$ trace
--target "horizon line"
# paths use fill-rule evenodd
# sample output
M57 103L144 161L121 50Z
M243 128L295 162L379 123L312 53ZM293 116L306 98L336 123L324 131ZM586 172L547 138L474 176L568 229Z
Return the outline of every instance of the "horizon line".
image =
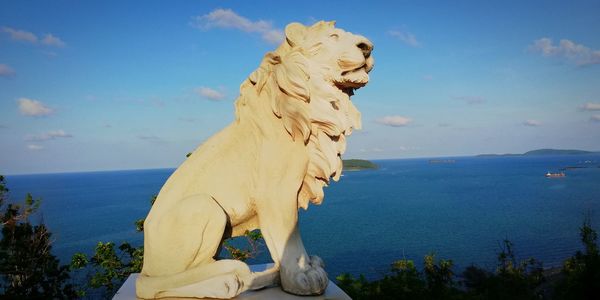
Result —
M445 158L475 157L484 156L499 156L501 157L505 155L521 155L527 152L538 150L568 150L585 151L592 152L589 154L600 154L600 151L596 151L575 149L564 149L544 148L540 148L520 153L487 153L471 154L451 155L429 156L406 157L398 158L351 158L353 157L344 158L342 160L357 159L373 161L396 160L424 159ZM59 171L24 173L0 174L5 177L10 176L46 175L68 174L87 173L115 172L138 171L162 170L167 169L177 169L180 165L176 166L162 167L140 168L123 169L87 170Z

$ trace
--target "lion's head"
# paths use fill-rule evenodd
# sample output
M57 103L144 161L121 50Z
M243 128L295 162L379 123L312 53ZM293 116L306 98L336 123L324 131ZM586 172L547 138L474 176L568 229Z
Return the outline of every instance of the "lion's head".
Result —
M341 175L342 167L341 155L345 150L345 137L361 127L360 113L350 100L355 90L366 85L369 79L368 73L373 68L374 62L371 52L374 46L365 38L334 27L334 22L325 22L321 21L309 27L296 23L289 24L285 30L286 40L274 51L267 54L258 69L251 74L241 87L241 95L236 104L238 119L242 117L241 111L243 107L255 105L265 107L283 122L283 126L293 140L302 139L309 152L310 162L303 182L298 194L298 206L306 209L309 201L319 205L323 198L323 186L327 185L331 177L337 181ZM266 94L268 103L254 103L244 95L247 88L251 88L259 95Z

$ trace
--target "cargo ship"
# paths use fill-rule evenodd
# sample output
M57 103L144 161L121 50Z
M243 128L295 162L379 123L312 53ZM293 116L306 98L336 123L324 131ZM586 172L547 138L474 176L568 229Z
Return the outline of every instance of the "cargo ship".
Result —
M566 174L564 172L556 173L547 172L545 175L545 177L551 178L562 177L566 177Z

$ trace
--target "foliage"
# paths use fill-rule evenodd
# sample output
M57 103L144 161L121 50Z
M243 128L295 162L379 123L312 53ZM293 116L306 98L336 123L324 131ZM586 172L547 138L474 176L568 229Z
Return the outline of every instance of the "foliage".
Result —
M261 251L261 249L264 245L262 234L259 230L250 231L246 230L244 236L246 239L248 246L246 249L234 247L228 241L224 241L223 246L230 254L232 258L241 261L245 261L251 258L255 258Z
M340 287L347 292L352 299L454 299L459 294L459 290L455 286L453 279L452 264L451 260L443 260L436 261L434 253L424 256L424 263L423 272L418 271L413 261L404 259L394 262L391 267L391 274L386 275L380 280L368 282L362 274L358 279L354 279L350 274L342 274L336 278Z
M597 233L592 228L590 224L590 220L586 219L580 229L580 234L581 240L585 248L585 252L577 251L575 255L565 261L562 269L563 279L556 285L555 296L558 299L598 299L600 292L600 256L597 239Z
M462 275L462 279L455 279L452 261L443 259L436 261L435 255L431 254L424 257L423 271L417 270L413 261L404 259L392 263L391 274L387 274L381 280L367 281L362 274L356 280L350 274L343 274L337 277L339 286L353 299L540 299L537 288L543 281L541 264L532 259L517 262L513 250L512 242L504 241L503 247L498 256L498 268L494 273L474 266L468 267Z
M42 202L28 194L23 204L8 204L6 208L2 208L7 200L8 190L4 182L4 177L0 175L0 221L2 225L2 238L0 242L0 297L15 298L41 298L45 299L62 298L74 298L75 294L72 285L66 283L70 277L66 266L61 266L58 259L51 252L51 234L44 224L33 224L29 221L29 217L36 212Z
M473 266L467 267L463 273L463 284L466 288L467 294L471 297L468 299L540 299L541 295L538 288L544 282L543 269L541 263L532 258L517 262L513 248L513 244L509 240L504 240L501 251L498 255L498 265L495 273Z
M77 253L73 256L71 263L71 270L81 270L90 272L87 282L78 293L81 296L85 296L88 289L100 289L108 296L112 296L131 273L140 272L141 270L143 255L143 247L133 247L128 243L124 243L119 246L117 251L113 242L99 242L95 249L95 253L89 260L85 254Z
M85 296L89 291L93 291L101 293L107 298L111 298L131 273L136 273L141 272L143 261L143 256L144 250L143 246L135 247L126 242L121 244L116 251L114 242L98 242L93 256L88 259L87 255L81 253L77 253L73 255L70 266L72 271L79 272L87 272L84 276L86 282L77 293L81 296ZM134 222L137 232L143 232L143 228L144 218ZM151 205L155 202L157 196L153 196L150 201Z

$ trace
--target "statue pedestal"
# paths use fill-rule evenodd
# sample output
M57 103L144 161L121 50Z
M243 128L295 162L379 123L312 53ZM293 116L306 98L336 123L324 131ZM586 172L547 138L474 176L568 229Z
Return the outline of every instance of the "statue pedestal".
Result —
M247 291L234 298L238 300L258 300L262 299L285 300L319 300L323 299L334 300L351 300L351 298L334 283L330 280L327 288L324 294L319 296L296 296L283 292L279 286L277 286L266 288L256 291ZM115 295L112 300L132 300L136 299L135 286L135 281L139 273L131 274ZM250 269L254 272L266 270L270 264L261 264L257 265L250 265ZM183 300L187 298L172 298L178 300ZM189 298L193 300L198 298ZM213 298L205 298L209 300Z

